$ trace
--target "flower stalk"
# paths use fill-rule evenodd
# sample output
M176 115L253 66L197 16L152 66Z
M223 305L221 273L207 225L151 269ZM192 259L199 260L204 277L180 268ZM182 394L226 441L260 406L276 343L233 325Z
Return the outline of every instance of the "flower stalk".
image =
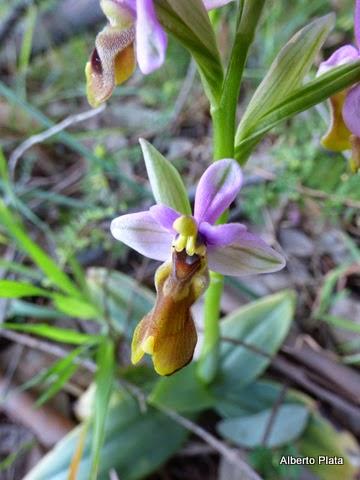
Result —
M264 4L266 0L244 1L239 2L237 16L237 24L236 33L224 82L220 104L211 108L211 112L213 127L213 156L214 162L223 158L233 158L235 141L236 125L236 112L241 82L249 48L253 41L256 29ZM220 312L224 281L223 275L215 272L210 272L210 285L205 295L204 316L204 337L202 350L199 362L198 374L204 382L209 383L215 378L218 369L220 348ZM217 224L226 223L228 216L226 211L218 220Z

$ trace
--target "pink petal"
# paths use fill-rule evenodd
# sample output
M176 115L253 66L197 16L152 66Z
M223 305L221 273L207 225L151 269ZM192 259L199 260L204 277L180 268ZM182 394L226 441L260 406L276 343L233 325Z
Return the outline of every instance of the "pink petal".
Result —
M326 72L335 67L356 61L356 60L360 59L360 54L358 50L353 45L348 44L338 49L325 61L320 64L317 75L320 75Z
M136 40L137 58L140 69L144 74L149 74L158 68L164 63L167 45L167 37L162 27L157 19L155 9L153 4L153 0L136 0L137 19L136 30Z
M234 242L242 233L246 231L246 227L239 223L232 223L221 225L217 225L213 226L206 222L202 222L199 227L200 234L201 234L207 246L211 246L210 245L218 247L228 245Z
M344 121L347 127L356 137L360 137L360 84L357 84L349 90L345 100L342 113Z
M142 212L120 216L113 220L110 227L112 235L118 240L145 256L157 260L164 261L169 259L171 255L171 247L173 239L173 235L156 222L151 213L147 212Z
M265 273L277 271L281 269L285 266L285 261L284 257L270 247L259 237L248 232L241 232L236 241L230 245L219 247L208 247L208 258L209 268L214 271L226 275L239 276L243 275Z
M213 224L220 215L227 209L237 196L242 184L242 173L240 168L236 161L232 159L224 159L215 162L206 170L200 179L196 192L195 201L194 216L199 224L202 222L207 222Z
M167 230L176 234L176 233L173 229L173 224L180 215L177 211L165 205L161 204L158 204L151 207L149 211L157 223Z

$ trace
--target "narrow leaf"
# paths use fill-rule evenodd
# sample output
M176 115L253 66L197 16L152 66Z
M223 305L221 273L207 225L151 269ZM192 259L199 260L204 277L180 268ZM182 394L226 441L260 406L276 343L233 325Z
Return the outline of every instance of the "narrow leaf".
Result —
M257 122L261 118L274 107L279 104L284 97L286 97L301 85L323 43L334 24L334 15L330 14L315 20L295 34L283 48L275 59L267 74L257 89L252 98L240 123L236 136L236 142L237 144L251 132L256 126Z
M54 306L59 310L64 313L70 316L83 319L99 319L101 313L97 310L95 306L87 301L72 297L62 295L58 294L54 294L53 297Z
M62 358L55 362L51 367L40 372L25 383L21 387L22 391L35 387L35 386L46 382L46 381L54 383L59 377L62 372L75 362L73 361L86 349L82 346L75 349L69 353L66 357Z
M143 153L147 171L154 197L157 203L162 203L184 214L191 215L191 208L185 186L181 178L179 173L169 161L149 143L145 139L140 139L140 143Z
M4 202L0 200L0 223L6 228L10 235L14 238L20 249L28 255L58 288L74 296L79 296L79 292L77 287L70 279L42 249L28 236L23 227L7 207Z
M251 152L267 132L283 121L324 101L334 94L343 90L351 86L360 81L360 62L353 62L353 63L335 68L318 77L305 85L295 90L292 94L263 116L249 135L237 141L235 151L235 158L244 164Z
M75 363L68 365L62 369L57 378L47 390L39 397L35 403L35 407L39 407L48 401L60 391L67 381L71 378L78 368L78 365Z
M97 361L98 369L95 380L96 384L95 404L94 415L94 427L92 449L92 459L91 480L96 480L99 468L100 458L105 436L105 428L113 382L115 367L115 363L114 354L115 350L113 342L108 339L101 343L98 352L98 357Z
M0 298L19 298L33 296L44 296L46 297L51 296L51 292L28 283L21 282L9 280L0 280Z
M96 343L104 337L96 335L90 335L77 332L69 329L65 329L44 324L25 324L3 323L2 328L34 334L55 341L78 345L87 344L92 344Z

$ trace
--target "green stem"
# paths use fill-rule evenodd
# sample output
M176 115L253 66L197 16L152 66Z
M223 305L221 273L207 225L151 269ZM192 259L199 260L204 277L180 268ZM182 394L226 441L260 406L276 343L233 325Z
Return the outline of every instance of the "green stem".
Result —
M224 279L221 274L214 272L210 272L210 284L205 296L204 313L204 339L203 346L199 362L198 373L200 377L204 382L209 383L215 378L218 368L220 345L220 326L219 319L220 315L221 299L223 291ZM224 158L232 158L234 155L234 140L235 116L231 118L225 109L212 109L212 114L214 135L213 148L215 161ZM226 223L228 215L226 211L218 220L217 223ZM230 136L227 132L231 132Z
M234 158L234 145L236 125L236 110L242 76L249 48L253 40L256 28L265 0L245 0L240 3L238 11L236 34L222 90L220 104L211 107L211 113L213 124L213 141L214 161L224 158ZM199 363L198 375L204 382L209 383L214 380L218 370L220 347L220 324L219 319L224 280L222 275L214 272L210 272L210 284L205 296L204 317L204 341ZM219 218L217 223L225 223L228 217L227 211Z

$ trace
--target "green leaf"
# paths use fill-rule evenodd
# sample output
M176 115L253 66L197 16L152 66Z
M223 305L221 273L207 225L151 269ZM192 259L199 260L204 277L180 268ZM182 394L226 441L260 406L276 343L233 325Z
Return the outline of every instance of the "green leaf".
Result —
M92 460L91 479L96 480L100 462L102 448L105 436L105 424L108 412L111 393L113 385L115 366L115 360L114 356L115 350L114 344L109 338L100 344L97 357L97 364L98 368L95 379L96 387L94 411L94 427L92 449Z
M168 31L188 49L198 65L199 71L203 81L206 92L211 103L214 107L220 99L223 77L223 69L215 36L208 14L203 4L202 0L155 0L156 7L158 18Z
M326 314L324 314L320 319L336 327L356 333L360 333L360 325L357 323L348 319L338 316Z
M356 440L348 432L346 436L337 431L330 423L317 413L311 415L310 420L306 429L298 444L299 451L303 457L313 457L317 459L322 456L342 458L345 464L341 465L329 464L315 462L315 464L308 467L315 473L320 480L353 480L356 476L358 469L352 465L347 452L353 448L356 452L358 448Z
M278 407L274 415L273 409L268 409L256 414L223 420L217 426L218 432L225 438L242 447L249 448L260 447L264 442L264 438L270 421L272 422L270 430L266 440L266 446L271 448L282 446L297 439L305 429L309 416L309 411L305 406L294 404L286 404Z
M101 314L94 305L84 300L72 297L56 294L52 295L54 305L58 310L68 315L76 318L85 319L100 319Z
M261 118L301 85L314 60L330 31L333 27L335 18L333 14L329 14L310 23L294 35L278 54L265 77L258 87L253 96L239 125L235 143L238 144L252 132Z
M191 215L191 208L186 189L179 173L171 163L146 140L140 138L140 144L142 149L148 175L154 197L157 203L161 203L166 205L185 215Z
M210 408L214 405L214 397L207 388L201 381L196 374L196 362L193 363L171 376L160 379L157 383L149 398L150 405L160 405L181 412L194 412Z
M117 471L121 480L138 480L145 478L162 464L178 450L187 436L187 432L162 413L150 407L145 412L141 412L138 401L126 395L121 402L109 410L105 431L105 441L102 449L98 480L109 480L109 471L113 468ZM68 480L69 467L83 429L81 425L65 437L28 473L24 480ZM82 459L79 468L77 480L89 480L91 468L91 446L93 430L89 429Z
M273 381L263 380L259 380L243 387L236 383L228 385L220 391L215 387L216 400L215 409L222 417L229 418L244 416L251 414L259 413L262 411L273 407L282 395L284 396L284 403L298 403L302 405L306 405L310 408L314 408L314 402L311 398L304 394L292 389L287 389L284 395L284 387L280 384Z
M286 290L251 303L235 311L224 319L221 323L221 333L222 343L220 353L220 371L213 387L220 393L231 385L245 386L250 383L264 371L271 361L272 356L277 352L288 332L293 318L295 305L295 296L293 291ZM237 341L245 343L248 347L240 344L236 344Z
M327 72L297 89L289 96L284 99L270 111L265 114L258 122L256 126L247 136L237 140L235 147L235 158L242 163L246 161L251 152L267 132L283 121L324 101L336 93L342 91L360 81L360 62L353 62L353 63L335 68Z
M20 298L30 296L51 296L51 292L48 291L28 283L21 282L9 280L0 280L0 298Z
M334 289L338 281L347 271L349 269L350 263L346 261L346 264L336 268L327 273L324 278L324 282L321 287L320 292L318 297L317 306L313 313L313 317L319 319L324 315L331 306L333 302L334 298Z
M45 324L27 324L3 323L2 328L11 330L20 331L37 335L48 339L54 341L77 345L88 344L93 344L99 342L103 337L96 335L90 335L77 332L73 330L56 327Z
M9 233L15 240L20 249L29 256L40 269L45 273L49 280L61 290L73 296L79 296L79 292L77 287L70 279L42 249L28 236L23 227L7 207L4 202L0 200L0 223L6 228Z
M78 365L75 363L71 363L73 364L68 365L62 369L62 371L58 374L57 378L45 392L39 397L35 403L36 408L41 406L48 401L59 392L76 371L78 369Z
M38 319L43 319L47 320L54 319L63 318L63 314L51 308L20 300L13 300L11 303L7 312L7 318L15 317L20 316L25 317L32 317Z
M87 281L92 295L97 304L107 313L109 321L114 329L128 338L132 337L133 330L136 325L151 309L155 302L155 296L153 292L146 288L139 285L137 281L130 277L120 272L108 270L104 268L93 267L87 270Z

